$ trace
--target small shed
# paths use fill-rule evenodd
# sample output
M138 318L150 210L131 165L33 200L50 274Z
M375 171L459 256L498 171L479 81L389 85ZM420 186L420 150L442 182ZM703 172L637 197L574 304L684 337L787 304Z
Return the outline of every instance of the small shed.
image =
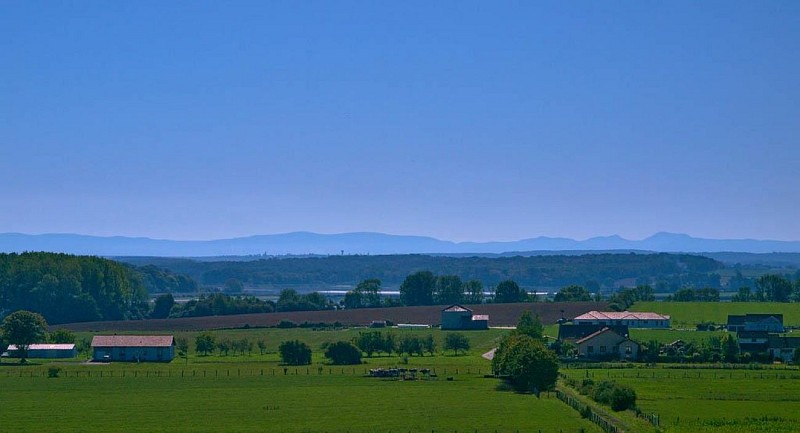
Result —
M461 305L455 304L443 309L441 313L441 330L483 330L488 329L489 315L475 315L472 310Z
M175 342L173 336L146 336L124 335L116 335L112 336L95 336L92 341L93 361L117 361L140 362L170 362L174 357L174 350Z
M75 344L32 344L28 346L27 358L56 359L71 358L75 358L77 355ZM7 352L9 357L20 358L18 347L14 344L8 346Z

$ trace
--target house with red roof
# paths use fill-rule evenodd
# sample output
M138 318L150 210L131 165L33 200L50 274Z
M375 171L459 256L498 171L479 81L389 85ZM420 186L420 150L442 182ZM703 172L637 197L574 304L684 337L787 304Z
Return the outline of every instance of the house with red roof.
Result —
M91 345L93 352L93 360L103 362L115 361L138 362L170 362L174 357L175 340L173 336L147 336L125 335L115 335L111 336L94 336Z
M617 312L609 312L591 311L574 318L573 323L577 325L586 324L605 326L626 326L630 328L639 328L666 329L670 328L670 316L651 312L631 312L627 311Z

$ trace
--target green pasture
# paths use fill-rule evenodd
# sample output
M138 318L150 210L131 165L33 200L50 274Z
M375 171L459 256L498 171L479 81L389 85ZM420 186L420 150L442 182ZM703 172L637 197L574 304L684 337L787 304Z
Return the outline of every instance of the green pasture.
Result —
M452 381L443 376L432 379L409 381L371 378L356 374L311 370L308 374L301 368L289 370L286 376L280 368L274 375L266 367L263 376L259 374L260 365L228 363L214 370L219 374L191 374L174 364L170 367L127 365L127 370L114 366L91 366L91 377L84 369L80 375L73 375L77 370L68 368L56 379L36 374L42 367L0 367L0 423L5 431L26 432L58 431L63 432L94 431L246 432L255 431L282 432L564 432L597 432L601 431L552 395L542 394L541 398L498 390L499 381L473 373L454 375Z
M795 303L731 302L637 302L630 309L634 311L650 311L670 315L673 328L693 328L700 322L712 322L718 324L726 324L728 314L740 315L751 313L779 313L784 315L784 326L800 327L800 305Z
M665 344L680 340L697 344L707 343L714 335L718 338L722 336L725 331L706 331L686 330L664 329L629 329L629 335L631 339L642 344L654 340L662 344Z
M662 431L670 433L727 433L740 432L787 433L800 431L800 370L778 371L717 370L660 369L583 370L579 369L563 370L568 376L578 379L591 378L596 382L602 380L612 380L629 385L637 392L637 406L646 413L657 413L660 417Z
M506 334L509 330L493 329L482 331L442 331L437 328L425 329L382 329L354 328L313 330L309 328L292 328L288 329L268 328L251 328L247 329L231 329L207 331L213 335L218 342L224 339L235 340L246 339L254 344L253 351L242 355L231 352L227 355L216 352L211 355L202 355L195 352L195 339L200 332L171 332L167 334L186 339L189 345L188 364L245 363L279 363L278 348L283 341L298 339L311 347L314 364L324 363L323 348L325 344L340 341L351 341L362 332L377 332L394 334L398 340L407 334L422 338L433 335L437 348L433 357L427 353L422 357L414 355L408 358L409 364L442 364L465 365L481 359L480 355L496 347L497 342L501 336ZM464 355L462 351L455 357L452 351L443 349L446 335L452 332L457 332L469 337L471 349ZM363 361L370 365L382 365L400 362L402 357L376 354L371 358L364 357ZM91 340L92 336L115 334L112 332L99 333L78 333L78 339ZM263 341L266 347L266 353L262 355L257 345L257 341ZM172 364L179 363L184 364L185 360L176 358ZM84 353L83 358L89 356Z

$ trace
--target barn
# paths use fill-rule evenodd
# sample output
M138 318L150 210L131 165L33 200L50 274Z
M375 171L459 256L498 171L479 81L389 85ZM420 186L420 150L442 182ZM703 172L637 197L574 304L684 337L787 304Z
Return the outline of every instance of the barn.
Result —
M91 344L93 351L93 361L157 362L170 362L174 357L175 340L173 336L147 336L125 335L115 335L111 336L94 336Z
M27 358L57 359L64 358L75 358L77 355L75 344L32 344L28 346ZM19 356L17 345L9 345L7 350L9 358L10 357L18 358Z
M651 312L631 312L627 311L617 312L610 311L610 312L591 311L574 318L573 323L577 325L586 324L605 326L618 326L622 325L631 328L661 328L666 329L670 328L670 316Z
M441 313L441 330L483 330L488 329L489 315L474 315L472 310L463 306L455 304L443 309Z

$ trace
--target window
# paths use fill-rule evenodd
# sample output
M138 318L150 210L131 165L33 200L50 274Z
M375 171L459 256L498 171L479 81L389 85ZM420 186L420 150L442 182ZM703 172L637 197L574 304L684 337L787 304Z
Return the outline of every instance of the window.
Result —
M591 346L591 345L587 347L587 353L593 353L594 351L594 346Z
M629 355L632 354L632 347L630 346L626 346L625 349L625 353Z
M600 353L606 353L607 348L605 347L607 346L600 346Z

